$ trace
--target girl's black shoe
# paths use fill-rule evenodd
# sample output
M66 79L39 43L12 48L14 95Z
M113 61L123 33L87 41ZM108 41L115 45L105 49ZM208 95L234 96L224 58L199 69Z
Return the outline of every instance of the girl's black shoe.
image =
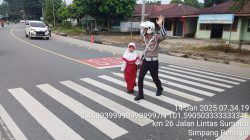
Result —
M134 93L134 90L128 90L127 93Z

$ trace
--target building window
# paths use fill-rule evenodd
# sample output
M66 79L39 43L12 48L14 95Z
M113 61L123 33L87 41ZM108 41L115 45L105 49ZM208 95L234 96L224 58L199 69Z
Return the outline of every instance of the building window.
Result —
M209 24L200 24L200 30L211 30L211 25Z
M250 32L250 19L248 19L248 30L246 31Z
M237 31L238 23L239 20L238 17L235 17L232 27L232 30L231 31L236 32ZM223 29L224 27L224 31L230 31L231 26L230 24L226 24L228 25L224 25Z

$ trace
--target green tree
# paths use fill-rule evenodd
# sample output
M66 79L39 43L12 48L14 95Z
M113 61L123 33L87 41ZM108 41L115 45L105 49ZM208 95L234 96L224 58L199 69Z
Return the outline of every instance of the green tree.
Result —
M198 0L184 0L184 4L187 5L198 8L200 8L200 6Z
M41 0L24 0L24 9L26 16L27 19L32 19L37 20L41 19L39 18L42 17L42 5L43 1Z
M70 14L70 18L73 18L78 19L80 14L80 11L79 13L78 8L75 3L70 4L68 7L67 7Z
M136 3L136 0L128 0L124 1L112 0L105 0L107 1L102 1L102 3L99 7L100 13L103 13L109 16L122 17L131 17L133 14Z
M31 19L40 19L40 18L42 14L42 2L45 0L5 0L3 1L7 8L6 10L10 18L14 18Z
M6 15L8 13L8 9L6 4L4 3L5 4L1 4L0 7L0 15Z
M57 14L58 20L62 22L64 24L62 25L67 25L67 19L70 18L70 14L71 15L68 7L65 6L67 5L65 5L61 6L57 11Z
M45 16L44 18L46 22L51 23L55 22L54 21L54 15L55 17L56 24L58 21L58 17L56 15L59 8L63 6L63 4L62 0L45 0L45 9L44 7Z
M199 8L204 8L204 3L199 2L198 5L199 3Z
M152 1L146 1L146 4L161 5L161 0L154 0Z
M99 8L100 4L101 6L101 1L99 0L73 0L73 6L77 8L77 11L76 9L78 16L80 16L87 13L90 14L98 14L100 13Z
M79 14L79 16L87 13L90 14L104 15L108 16L123 17L131 17L134 11L135 6L136 4L136 0L120 0L122 1L114 0L73 0L73 5L74 3L77 8L77 14Z
M73 0L73 4L77 7L76 13L78 14L77 17L79 17L85 14L98 15L103 17L107 19L108 22L107 23L108 29L109 27L110 19L113 18L120 18L131 17L133 14L135 8L136 2L136 0Z
M6 5L6 12L8 12L9 18L15 20L13 19L18 19L22 18L22 15L21 10L24 10L24 0L5 0L3 1Z
M243 8L250 0L233 0L233 4L234 3L232 7L231 7L234 12L237 12L242 10Z
M171 0L170 3L172 3L173 5L173 3L177 4L181 4L185 3L181 0Z
M204 6L205 8L213 6L213 5L222 3L228 0L204 0Z

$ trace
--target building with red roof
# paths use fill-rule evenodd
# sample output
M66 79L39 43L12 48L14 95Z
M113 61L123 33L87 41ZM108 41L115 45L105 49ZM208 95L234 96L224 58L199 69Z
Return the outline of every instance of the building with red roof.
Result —
M182 37L191 36L193 37L195 33L196 29L197 21L197 17L188 17L186 16L191 15L195 12L199 10L198 9L190 6L188 5L177 4L173 4L173 6L167 9L162 10L153 14L149 15L147 18L152 19L150 20L154 21L156 20L158 16L162 15L165 19L165 29L167 30L167 34L170 36L180 36Z
M127 31L140 31L141 16L142 10L142 6L141 4L137 4L135 8L134 14L132 18L129 18L125 20L120 23L121 24L120 27L121 27L120 29L122 32ZM145 15L146 17L157 12L161 12L160 11L168 9L176 5L174 4L166 4L158 5L146 4L145 7Z
M177 4L166 4L158 5L148 4L150 5L146 5L145 8L145 15L147 16L161 11L164 10L168 9L176 5ZM139 16L139 17L141 16L142 8L142 4L137 4L139 5L136 5L135 9L134 16Z
M234 4L231 0L205 9L201 9L193 14L199 16L197 27L197 29L195 37L198 38L210 39L211 38L218 38L226 40L243 41L250 41L250 2L246 3L241 11L237 12L233 12L231 8Z

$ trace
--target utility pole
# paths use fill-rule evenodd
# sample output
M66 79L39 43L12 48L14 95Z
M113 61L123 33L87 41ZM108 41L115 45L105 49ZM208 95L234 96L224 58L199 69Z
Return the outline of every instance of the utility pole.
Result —
M142 0L142 6L141 19L141 23L144 22L145 18L145 0ZM143 29L141 28L140 34L142 37L143 33Z
M54 28L56 24L55 19L55 9L54 0L52 0L53 4L53 12L54 24Z
M42 20L44 21L44 3L42 1L42 17L43 19Z

